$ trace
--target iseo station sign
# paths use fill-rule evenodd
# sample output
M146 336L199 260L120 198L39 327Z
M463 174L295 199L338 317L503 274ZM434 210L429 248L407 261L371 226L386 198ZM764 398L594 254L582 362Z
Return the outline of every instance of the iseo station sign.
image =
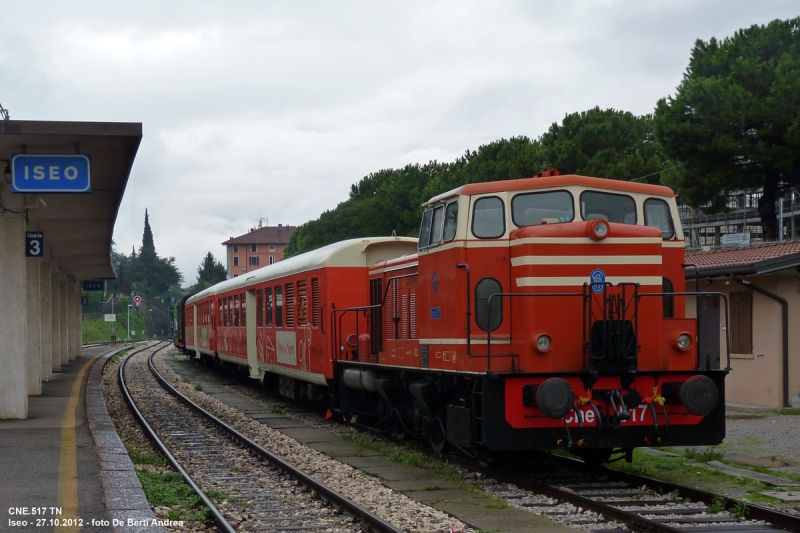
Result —
M12 192L17 193L91 193L91 157L86 154L63 155L21 154L12 154L11 164L12 176Z
M62 155L32 154L12 154L11 164L12 180L12 193L34 194L45 193L91 193L91 157L86 154ZM44 257L44 232L26 232L26 257Z

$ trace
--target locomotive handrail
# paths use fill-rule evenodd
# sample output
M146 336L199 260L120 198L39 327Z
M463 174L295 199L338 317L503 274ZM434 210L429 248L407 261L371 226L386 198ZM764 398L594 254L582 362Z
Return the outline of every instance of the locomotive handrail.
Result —
M649 296L696 296L720 296L724 300L725 318L725 337L726 345L727 367L725 370L730 371L731 369L730 358L730 340L728 301L726 295L720 292L675 292L665 293L649 293L639 294L638 298ZM698 367L699 365L699 347L700 343L698 341ZM699 325L699 313L698 311L696 319ZM697 333L699 338L699 330Z
M466 316L466 346L467 356L471 357L473 355L471 352L471 301L470 297L471 291L471 277L470 268L467 263L459 263L456 268L464 268L466 271L466 283L467 287L466 294L466 301L467 305Z
M331 319L331 323L333 330L332 340L334 341L334 348L333 353L336 354L336 359L339 359L340 348L341 326L344 315L351 311L358 312L381 308L385 305L386 299L390 288L393 282L395 282L395 289L400 279L418 276L417 272L395 276L387 278L387 283L382 300L379 304L375 304L364 306L353 307L342 309L337 309L332 304ZM392 318L394 323L394 334L395 340L399 339L397 328L397 324L399 320L397 313L397 299L395 296L394 301L394 314ZM336 314L340 312L339 321L339 328L336 327ZM358 332L359 330L358 319L356 319L356 338L358 339Z
M522 297L535 296L551 297L558 296L571 296L584 298L585 297L584 293L495 293L488 298L487 303L487 308L491 310L492 299L499 296L501 299L501 303L503 297L517 297L524 296ZM487 330L487 374L491 374L491 330ZM483 356L475 355L479 357Z
M684 263L680 266L685 269L689 268L693 268L694 272L695 288L695 292L700 292L700 288L699 269L697 264L693 263ZM696 315L699 320L700 310L700 302L696 297ZM698 354L701 346L701 341L698 336Z

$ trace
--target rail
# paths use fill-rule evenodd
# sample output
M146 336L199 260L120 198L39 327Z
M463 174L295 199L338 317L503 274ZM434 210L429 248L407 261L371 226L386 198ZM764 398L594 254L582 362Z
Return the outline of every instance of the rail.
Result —
M200 414L234 441L248 449L255 455L297 480L314 492L322 499L338 510L355 517L371 530L377 533L402 533L402 531L356 503L328 487L262 447L238 431L204 409L182 394L165 380L158 372L153 363L154 352L148 359L148 366L155 377L165 390L185 404L196 413Z
M237 533L235 530L211 501L196 484L175 458L169 451L166 446L156 434L134 402L127 387L124 376L124 371L127 363L133 355L137 354L152 347L146 347L131 353L127 358L126 356L119 368L119 383L124 396L135 416L150 438L169 461L175 469L198 496L204 505L208 507L220 529L225 533ZM150 356L149 360L152 360L152 356L171 345L167 344L157 350Z

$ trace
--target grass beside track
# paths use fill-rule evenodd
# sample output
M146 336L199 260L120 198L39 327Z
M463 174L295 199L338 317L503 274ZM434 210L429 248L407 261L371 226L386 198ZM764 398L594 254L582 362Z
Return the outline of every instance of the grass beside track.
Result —
M676 457L654 455L635 449L633 463L617 462L606 465L612 468L631 473L641 475L676 484L728 495L735 498L742 499L755 503L765 503L779 507L783 506L780 500L759 493L776 489L772 486L759 481L728 474L706 466L704 462L717 460L735 467L785 478L789 481L800 482L800 475L776 471L761 467L753 467L725 460L721 453L711 450L698 451L693 449L684 450L682 454L679 450L664 449L680 455ZM735 514L745 512L740 509L727 509Z
M149 504L155 507L167 507L166 515L157 515L161 519L189 522L205 522L211 518L210 510L202 504L199 498L178 472L174 471L164 455L156 450L152 452L140 451L143 447L132 441L128 432L117 430L134 466L135 471ZM118 366L129 353L124 351L111 357L104 372L103 385L104 396L111 395L115 389L119 394L119 385L117 379ZM109 413L115 426L130 424L135 424L133 415L125 403L127 414L121 417L115 415L111 408ZM219 499L226 498L224 494L212 496Z

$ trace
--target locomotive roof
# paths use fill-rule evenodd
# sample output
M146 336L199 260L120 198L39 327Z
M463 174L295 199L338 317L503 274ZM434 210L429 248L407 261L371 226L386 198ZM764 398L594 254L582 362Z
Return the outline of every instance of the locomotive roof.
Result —
M416 251L417 239L406 237L370 237L342 241L266 266L252 272L221 282L194 295L187 300L186 304L224 292L241 288L262 282L298 273L325 267L366 267L378 261L388 259L383 256L371 258L366 249L373 245L387 243L401 243L398 248L412 248ZM401 255L403 251L398 251L396 255Z
M634 182L577 175L563 175L557 176L538 177L512 180L467 184L434 197L423 205L428 205L436 203L444 199L457 195L469 195L542 188L553 188L574 185L662 196L673 197L677 195L668 187Z

